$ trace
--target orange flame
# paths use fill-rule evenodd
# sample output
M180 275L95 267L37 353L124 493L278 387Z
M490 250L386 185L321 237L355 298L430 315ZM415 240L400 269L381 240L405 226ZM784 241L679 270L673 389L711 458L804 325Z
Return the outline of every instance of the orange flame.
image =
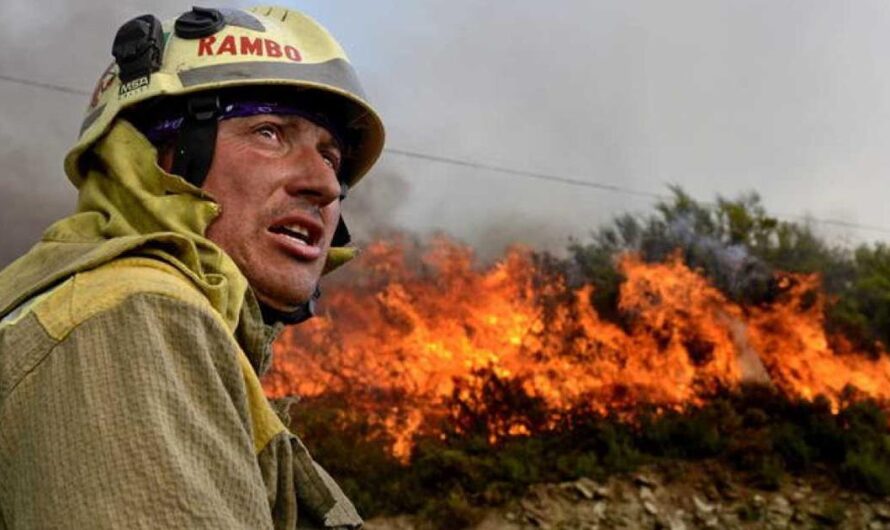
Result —
M784 293L767 307L743 307L731 301L678 258L659 264L644 263L634 255L622 255L617 265L625 279L617 296L622 325L603 319L590 304L594 285L569 290L560 276L543 274L530 252L516 248L487 270L474 271L471 251L445 239L437 239L418 258L407 251L404 242L378 242L368 247L348 281L325 295L326 314L286 332L276 346L276 363L264 386L271 397L288 395L317 396L328 392L357 396L351 404L393 434L396 454L405 456L410 452L412 435L448 415L447 404L459 381L471 381L476 370L488 369L498 376L523 381L524 390L558 412L583 402L600 413L628 409L641 401L676 408L701 403L704 391L732 387L747 381L774 385L788 395L808 398L824 393L836 407L847 384L877 399L890 399L890 360L883 354L875 360L856 352L843 340L828 341L823 322L824 301L816 275L786 275ZM504 435L528 434L526 426L505 425Z

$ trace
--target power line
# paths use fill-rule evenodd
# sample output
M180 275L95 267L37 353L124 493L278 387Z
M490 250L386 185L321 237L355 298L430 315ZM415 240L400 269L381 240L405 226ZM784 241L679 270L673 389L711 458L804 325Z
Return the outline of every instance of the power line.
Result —
M395 148L385 148L386 152L400 156L469 168L559 183L572 186L589 188L632 196L668 200L671 196L652 192L632 189L616 185L586 180L554 174L530 171L477 162L456 158L436 155ZM74 95L90 96L91 92L60 85L42 82L0 74L0 80L12 83L40 88L47 90ZM815 222L826 225L884 233L890 233L890 229L879 226L862 224L840 220L798 215L783 215L783 217Z
M453 165L519 176L577 186L591 188L634 196L661 199L667 199L669 196L652 192L636 190L615 185L596 182L558 175L530 171L505 167L453 158L428 154L393 148L387 148L386 152L402 156Z
M806 222L807 221L811 221L822 224L835 226L843 228L857 229L885 233L890 233L890 229L875 225L868 225L834 219L823 218L819 218L803 215L780 214L782 217L796 219Z
M52 91L75 95L83 95L88 96L92 94L87 91L72 88L64 86L21 78L0 74L0 80L27 86L37 87Z
M447 157L428 154L393 148L388 148L384 151L389 153L407 157L489 171L560 183L568 185L591 188L634 196L659 199L668 199L667 195L632 189L610 184L595 182L552 174L510 168ZM90 95L89 92L64 86L25 79L0 74L0 80L75 95Z
M515 175L608 191L629 195L666 200L670 200L673 196L651 192L635 190L614 185L600 183L554 175L473 162L460 159L433 155L392 148L387 148L387 152L407 157L507 174ZM845 228L856 229L885 233L890 233L890 229L878 226L862 224L839 220L813 217L804 215L780 214L780 216L789 219L796 219ZM703 202L699 203L708 206L716 206L716 203Z

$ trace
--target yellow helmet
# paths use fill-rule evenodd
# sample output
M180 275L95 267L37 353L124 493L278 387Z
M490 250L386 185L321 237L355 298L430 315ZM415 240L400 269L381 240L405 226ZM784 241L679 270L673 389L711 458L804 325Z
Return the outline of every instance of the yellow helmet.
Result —
M338 177L350 188L370 169L382 151L384 139L383 123L374 108L367 102L356 75L340 45L322 26L304 14L284 8L262 6L246 10L194 8L176 19L162 23L150 14L131 20L118 31L113 50L116 59L98 80L87 109L78 140L65 159L65 171L76 186L81 175L78 169L80 157L104 134L118 115L169 97L183 98L245 87L277 87L281 90L299 91L315 101L324 100L334 112L335 125L349 137L344 152L344 164ZM212 117L212 109L195 108L190 100L187 107L195 120ZM212 158L212 145L207 147Z

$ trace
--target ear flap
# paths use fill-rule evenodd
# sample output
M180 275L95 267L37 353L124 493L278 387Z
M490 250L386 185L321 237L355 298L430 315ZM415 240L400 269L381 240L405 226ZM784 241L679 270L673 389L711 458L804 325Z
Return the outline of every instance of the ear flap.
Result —
M345 264L355 258L359 253L358 249L351 247L331 247L328 251L325 264L323 271L323 274L327 274Z

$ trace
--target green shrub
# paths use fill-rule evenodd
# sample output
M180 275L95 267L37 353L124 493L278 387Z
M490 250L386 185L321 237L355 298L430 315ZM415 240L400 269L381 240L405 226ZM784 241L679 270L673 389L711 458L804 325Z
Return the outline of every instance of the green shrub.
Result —
M800 472L809 469L813 456L813 450L809 445L803 435L802 429L795 425L783 423L775 427L772 431L771 436L773 440L772 445L777 453L782 459L786 468L792 471Z
M850 487L866 491L874 495L883 496L890 495L890 463L886 454L876 454L869 452L849 452L841 468L841 475L845 483Z
M682 458L702 458L715 456L723 450L725 443L718 430L720 425L703 410L691 415L672 412L656 417L645 417L641 422L640 444L648 453L658 456Z
M429 527L435 530L459 530L471 527L481 519L482 514L480 509L474 506L466 497L460 489L455 489L449 491L443 499L430 498L419 513L428 523Z

